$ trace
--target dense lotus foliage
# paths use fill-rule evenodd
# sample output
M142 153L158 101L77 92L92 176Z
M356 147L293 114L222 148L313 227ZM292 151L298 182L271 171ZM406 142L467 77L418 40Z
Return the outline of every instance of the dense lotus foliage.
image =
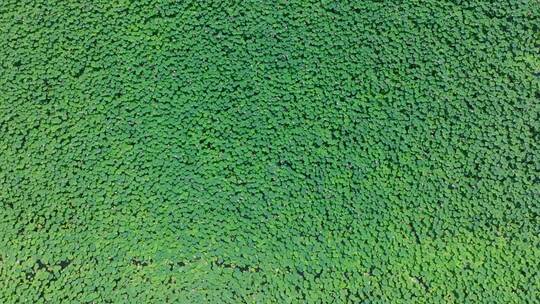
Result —
M2 0L0 10L0 303L535 303L540 297L540 2L535 0L261 1Z

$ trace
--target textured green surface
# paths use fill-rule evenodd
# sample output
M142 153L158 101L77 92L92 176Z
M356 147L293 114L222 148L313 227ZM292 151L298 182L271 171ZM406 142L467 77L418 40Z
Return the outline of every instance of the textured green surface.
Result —
M0 303L347 303L532 303L540 298L540 112L539 1L294 1L84 1L2 0L0 9Z

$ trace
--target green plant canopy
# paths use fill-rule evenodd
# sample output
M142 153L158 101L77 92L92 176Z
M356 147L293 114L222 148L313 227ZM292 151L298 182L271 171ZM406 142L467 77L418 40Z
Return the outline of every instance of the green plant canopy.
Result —
M260 1L101 0L85 1L46 0L2 0L0 4L0 303L512 303L539 303L540 293L540 0L466 0Z

